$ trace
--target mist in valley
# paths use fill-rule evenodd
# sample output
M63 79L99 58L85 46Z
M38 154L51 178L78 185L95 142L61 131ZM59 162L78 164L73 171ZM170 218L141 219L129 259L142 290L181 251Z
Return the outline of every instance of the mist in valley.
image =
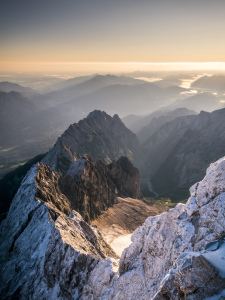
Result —
M91 111L98 110L104 111L111 116L117 114L128 128L137 135L146 157L149 170L138 165L144 178L142 186L145 195L155 195L151 193L152 187L150 180L171 153L181 137L187 130L192 118L196 117L201 111L210 112L221 109L225 106L225 93L224 89L225 75L220 71L205 70L197 71L183 70L175 71L167 70L159 71L135 71L128 73L102 74L84 74L74 77L68 73L51 76L47 75L12 74L6 76L2 75L0 85L1 114L0 119L1 132L0 139L0 173L1 177L38 155L46 153L56 142L59 137L69 126L88 116ZM183 128L180 132L171 122L178 122L180 117ZM168 134L167 130L170 123L173 129ZM160 188L155 194L161 193ZM165 137L155 137L161 134Z

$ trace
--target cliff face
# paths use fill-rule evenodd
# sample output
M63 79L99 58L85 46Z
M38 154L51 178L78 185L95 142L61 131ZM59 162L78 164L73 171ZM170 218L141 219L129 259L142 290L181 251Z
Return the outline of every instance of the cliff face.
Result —
M204 179L190 188L191 196L186 205L180 204L169 211L160 215L148 218L143 225L137 228L132 235L132 244L123 251L118 267L115 253L103 239L96 227L89 226L73 208L73 203L62 191L60 185L62 175L41 164L34 166L24 179L13 201L6 219L1 223L0 232L0 254L1 282L0 291L2 299L81 299L85 300L94 299L172 299L177 300L190 299L204 299L218 294L218 299L223 299L225 283L225 223L224 219L225 211L225 157L210 166ZM90 180L95 185L96 171L92 167L98 164L100 169L105 165L101 162L93 163L90 158L86 157L72 164L65 178L80 182L87 188ZM116 164L123 166L123 157L120 162L112 163L110 167L103 169L116 175L112 171Z
M61 193L58 187L58 182L60 175L56 172L52 172L49 167L40 164L35 166L29 171L15 197L10 208L7 218L2 223L0 229L0 249L1 285L0 289L1 299L78 299L91 271L96 265L100 258L104 259L108 257L116 257L115 253L106 243L97 229L88 225L77 212L71 210L71 205L67 197ZM116 262L112 259L112 260L116 267Z
M202 299L219 294L218 299L222 299L223 291L225 284L225 244L224 240L225 232L225 157L208 167L206 177L190 189L191 195L186 205L179 204L173 209L161 215L148 218L142 226L136 229L131 238L133 243L123 251L119 264L119 276L115 276L112 283L105 277L104 281L95 292L98 275L109 267L104 268L104 264L98 264L92 272L88 282L84 289L82 299L91 299L89 295L97 295L103 299L198 299Z
M107 165L100 161L95 162L88 156L86 155L77 161L72 163L64 177L60 176L59 187L62 192L70 201L72 208L79 212L87 222L93 220L109 207L116 203L116 196L122 196L134 198L140 198L139 174L138 169L134 168L130 161L126 157L122 157L117 161Z
M49 152L43 160L43 162L48 164L51 168L51 169L58 170L64 173L68 170L70 163L75 161L86 153L95 161L101 159L107 163L117 159L121 156L125 156L136 163L137 166L142 161L141 154L142 152L139 145L139 142L135 134L128 130L116 114L112 117L101 111L96 110L90 113L87 118L71 125L58 140L53 148Z

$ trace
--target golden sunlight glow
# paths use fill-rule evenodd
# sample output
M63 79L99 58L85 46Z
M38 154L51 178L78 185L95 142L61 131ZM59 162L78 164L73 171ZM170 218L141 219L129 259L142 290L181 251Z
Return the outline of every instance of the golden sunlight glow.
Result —
M52 73L57 72L63 73L68 72L73 72L79 74L103 73L108 72L116 73L140 71L148 72L167 71L177 71L181 70L188 71L218 71L225 72L225 62L188 63L170 63L128 62L0 62L0 69L1 73L4 72L48 72ZM188 86L188 82L186 82L186 87Z

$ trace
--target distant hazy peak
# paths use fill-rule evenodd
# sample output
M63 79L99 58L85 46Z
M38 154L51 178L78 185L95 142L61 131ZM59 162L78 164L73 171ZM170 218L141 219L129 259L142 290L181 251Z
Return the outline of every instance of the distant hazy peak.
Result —
M10 92L14 91L19 93L26 97L34 96L38 94L36 91L29 87L25 87L20 85L16 83L12 83L7 81L3 81L5 82L0 82L0 91L9 93Z

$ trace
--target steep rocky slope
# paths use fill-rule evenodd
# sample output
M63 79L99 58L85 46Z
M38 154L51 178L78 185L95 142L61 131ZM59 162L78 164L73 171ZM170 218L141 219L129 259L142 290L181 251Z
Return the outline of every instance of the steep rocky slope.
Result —
M156 191L160 191L160 193L167 193L170 191L176 190L182 187L187 188L199 180L203 177L207 167L214 161L225 155L225 151L224 147L225 141L225 125L224 121L225 115L225 108L211 113L202 112L193 119L182 133L176 143L171 150L167 152L165 159L158 170L152 178L153 187ZM166 138L174 142L174 133ZM176 135L180 130L179 126L173 130ZM168 124L168 128L174 124L174 122ZM166 128L164 135L169 131Z
M26 174L33 165L41 160L44 156L44 154L41 154L37 156L30 160L22 166L19 167L13 171L12 171L6 175L1 179L0 180L0 192L1 190L0 197L0 221L5 218L6 214L15 195L21 184L22 180Z
M142 152L140 148L139 142L135 134L125 127L125 126L117 115L110 116L104 112L96 110L90 113L87 118L71 125L57 141L54 147L49 152L43 160L43 162L48 164L53 169L59 170L63 172L67 172L70 163L87 153L94 161L101 159L107 163L119 158L121 156L126 156L137 165L142 161L143 161Z
M186 205L179 204L173 209L161 215L148 218L142 226L135 230L131 237L132 243L123 253L119 263L119 273L115 275L113 280L100 275L110 270L109 263L100 262L89 276L88 284L84 287L82 299L172 299L176 300L191 299L204 299L216 295L220 295L215 299L223 299L225 284L225 265L224 261L225 251L225 243L224 239L225 233L225 157L208 167L206 177L190 189L191 195Z
M86 155L84 157L72 163L67 173L59 178L59 187L63 194L67 196L73 208L80 213L87 222L93 220L109 207L117 202L116 196L122 196L136 198L140 198L139 174L138 169L134 168L130 161L125 157L121 157L118 161L114 161L107 165L101 161L93 162L91 158Z
M79 187L79 181L83 189L87 191L89 186L88 181L101 191L101 186L97 180L98 162L94 163L87 156L72 163L61 183L62 175L56 171L52 171L47 165L37 164L31 169L24 179L13 201L6 219L1 223L0 232L0 254L1 282L0 291L2 299L89 299L129 299L172 299L177 300L192 299L203 299L216 295L222 300L225 286L225 238L225 157L210 166L204 179L196 184L190 189L191 195L186 205L179 204L168 212L147 219L144 224L136 229L131 238L132 244L123 251L118 267L115 253L103 239L96 227L88 225L82 218L79 213L73 210L74 202L62 192L65 177L67 182L74 180ZM115 174L119 174L124 177L122 169L123 162L111 163L110 171L117 167L120 172L112 172L111 179L107 178L108 185L115 184ZM83 197L85 206L88 202L88 197Z
M144 141L142 147L146 154L145 163L142 168L140 168L143 184L149 183L148 178L153 186L153 190L158 194L169 196L176 201L180 201L188 198L188 190L191 185L203 178L205 172L210 163L225 155L224 145L225 141L225 125L224 121L225 115L225 109L221 109L210 113L203 111L197 115L184 116L176 118L168 122L166 122L155 131L154 128L157 127L157 122L149 131L145 131Z
M2 222L0 230L1 236L0 248L1 282L0 293L2 299L78 299L91 271L99 261L99 258L103 259L109 256L116 257L112 249L106 244L98 230L85 223L79 214L71 209L71 205L67 197L60 192L57 183L60 174L51 171L47 166L39 165L35 165L29 172L23 181L21 186L16 195L11 206L6 220Z
M138 129L134 131L137 135L141 143L144 144L149 138L151 136L156 132L165 124L179 117L186 116L194 115L198 114L193 111L194 110L189 110L185 108L176 108L178 109L170 110L164 110L158 111L144 118L144 124L148 119L148 123L140 128L138 131ZM139 125L140 127L140 122Z
M165 161L166 161L169 155L174 153L174 148L191 125L195 118L194 114L189 116L179 117L171 121L164 124L152 135L148 138L142 146L145 150L147 154L148 158L146 161L146 170L148 174L152 177L163 163Z

